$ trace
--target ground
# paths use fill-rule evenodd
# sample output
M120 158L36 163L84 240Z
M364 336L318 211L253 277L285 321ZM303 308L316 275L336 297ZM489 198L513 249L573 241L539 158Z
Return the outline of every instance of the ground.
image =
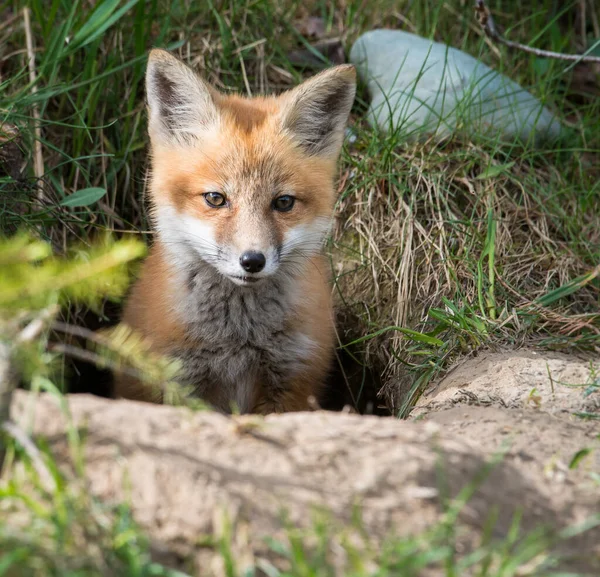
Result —
M153 558L191 574L227 575L219 540L225 533L239 576L250 567L270 566L289 571L290 559L268 543L287 543L286 527L308 531L320 516L328 522L323 561L336 575L347 575L353 560L346 538L375 566L386 569L386 560L379 552L392 534L397 541L417 537L434 547L438 538L422 536L439 528L447 516L457 515L452 538L457 557L464 563L464 575L547 575L552 565L590 576L600 571L600 534L596 528L556 542L557 534L593 520L599 504L600 441L595 423L578 418L575 413L590 410L584 390L599 386L595 372L600 366L577 358L522 351L515 353L484 353L457 366L419 405L408 422L391 418L322 412L254 417L227 417L215 413L82 396L69 397L70 414L84 438L84 478L89 491L104 503L130 502L134 518L150 537ZM50 450L61 467L68 468L72 458L67 436L68 422L54 398L46 395L31 404L32 396L21 392L14 401L13 415L16 422L27 420L27 406L34 406L33 432L48 439ZM510 545L517 573L496 573L467 555L483 547L485 527L492 539L504 540L518 518L518 542L533 537L534 551L523 552ZM401 575L447 575L439 558L424 561L421 572L408 572ZM303 544L308 564L315 544L309 537ZM502 556L496 551L492 568Z

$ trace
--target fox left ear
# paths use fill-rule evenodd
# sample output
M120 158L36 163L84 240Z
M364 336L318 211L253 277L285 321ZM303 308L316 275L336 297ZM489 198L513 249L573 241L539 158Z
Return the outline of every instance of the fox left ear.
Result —
M154 49L150 52L146 75L146 87L149 117L149 131L152 142L172 145L184 145L200 137L218 121L219 114L215 101L215 91L200 77L186 65L163 49Z
M289 133L302 149L310 155L337 158L343 141L345 127L356 92L356 73L353 65L341 65L322 72L311 78L282 96L284 103L282 107L282 123L285 131Z

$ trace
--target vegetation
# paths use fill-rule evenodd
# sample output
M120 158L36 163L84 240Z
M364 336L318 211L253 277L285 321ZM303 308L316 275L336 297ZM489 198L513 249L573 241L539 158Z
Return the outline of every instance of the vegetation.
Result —
M598 353L600 347L600 82L595 65L546 60L491 44L477 27L470 3L463 0L276 1L100 0L93 2L58 0L0 0L0 223L0 268L0 346L19 341L27 327L38 328L12 352L25 383L63 390L68 388L69 366L62 355L75 356L72 331L61 332L58 327L94 328L117 319L110 302L125 290L129 260L141 255L140 242L149 232L144 196L147 164L143 86L145 59L151 45L174 50L222 90L253 94L282 91L315 71L313 40L299 21L312 15L325 25L316 35L340 39L346 50L361 32L383 26L409 30L465 50L527 87L556 113L568 130L562 141L537 148L525 143L503 143L460 133L446 140L412 139L402 129L388 135L372 130L363 119L369 97L361 89L351 121L356 140L346 144L340 168L340 198L330 251L340 318L340 345L360 364L381 375L381 405L404 417L427 383L456 359L484 347L528 345ZM0 509L22 503L38 520L17 536L8 533L0 514L0 574L49 575L168 575L148 560L148 547L124 509L106 513L74 486L64 484L48 456L42 457L55 482L53 491L41 487L26 450L13 439L3 473ZM600 7L590 0L528 3L495 0L487 3L509 39L558 52L599 52ZM394 541L391 551L362 556L349 574L415 575L429 563L442 563L448 576L466 573L439 534ZM312 562L293 532L282 553L292 557L290 575L333 575L319 560ZM518 555L510 547L474 575L549 574L516 572L532 558ZM359 369L359 382L346 394L358 407L373 385ZM15 471L21 461L38 496L26 498ZM97 278L84 272L110 260ZM91 526L77 526L79 516L90 516ZM305 51L304 66L298 65L298 50ZM107 233L121 242L105 241ZM50 333L58 348L50 348Z
M97 575L101 574L152 575L172 575L168 571L150 561L147 543L134 527L127 507L107 510L92 500L82 479L83 466L82 451L77 431L73 426L69 435L72 461L75 465L76 477L68 482L59 471L49 452L38 448L21 428L8 420L8 403L18 378L35 392L44 391L56 396L68 414L64 397L50 379L60 373L62 355L73 345L52 345L50 339L51 329L62 324L55 321L63 304L70 302L84 303L95 309L107 298L121 297L129 282L128 263L145 252L144 243L130 239L71 251L63 258L54 256L48 243L22 235L4 241L0 246L0 366L5 367L0 373L0 511L0 575Z
M0 43L4 46L0 107L4 137L5 174L0 181L0 226L6 235L24 228L37 231L63 252L72 241L84 241L107 231L120 236L147 235L148 225L144 202L146 151L143 85L144 61L149 46L164 46L174 50L223 90L254 94L284 90L315 70L295 65L297 52L311 46L298 21L309 15L323 19L322 36L339 37L347 48L362 31L378 26L404 28L466 50L526 86L554 110L567 128L567 138L546 148L478 139L463 133L442 142L427 140L409 144L403 130L383 136L363 122L367 94L362 90L351 122L358 139L345 148L340 171L342 190L331 251L341 319L340 345L351 345L350 354L382 375L384 405L404 417L426 383L457 357L486 345L531 345L596 350L600 336L598 263L600 259L598 172L599 107L597 77L593 65L546 60L493 45L483 37L470 8L460 0L411 3L350 1L339 4L262 1L249 3L130 1L98 1L93 9L60 0L29 2L31 17L25 22L19 1L4 4ZM574 1L558 7L548 0L532 10L516 2L489 5L499 23L508 25L505 36L559 52L593 52L598 33L598 6ZM348 399L360 407L361 388L374 387L367 381L351 392ZM436 337L428 339L389 328L404 327ZM36 61L28 68L27 31ZM107 311L104 320L114 320L115 312Z

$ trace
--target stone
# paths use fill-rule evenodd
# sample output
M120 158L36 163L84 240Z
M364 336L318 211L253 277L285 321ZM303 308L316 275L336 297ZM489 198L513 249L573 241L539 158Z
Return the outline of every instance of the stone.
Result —
M351 49L350 60L355 65L362 80L367 84L371 99L368 117L371 124L385 131L398 130L410 140L429 134L445 137L459 130L465 130L470 134L511 141L518 139L525 142L556 139L561 133L561 125L553 114L536 98L515 82L462 51L404 31L379 29L368 32L359 37Z

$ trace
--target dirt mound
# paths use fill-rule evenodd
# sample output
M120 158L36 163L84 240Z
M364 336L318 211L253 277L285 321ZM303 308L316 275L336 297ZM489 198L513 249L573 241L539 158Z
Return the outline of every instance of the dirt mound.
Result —
M495 406L506 408L536 408L552 414L570 417L578 413L600 416L600 359L589 359L561 354L543 355L534 351L523 350L517 352L495 353L484 353L474 358L465 359L450 370L445 377L422 396L412 414L413 418L431 411L438 411L460 404Z
M432 525L443 512L439 471L443 471L444 489L451 497L480 476L491 456L508 442L507 454L483 479L461 514L464 546L477 543L483 525L495 507L500 512L493 532L498 536L505 535L517 511L523 511L523 530L543 524L556 530L584 519L598 509L598 487L593 485L589 473L600 470L600 451L592 450L575 468L568 468L578 451L598 447L597 426L568 415L582 398L582 389L564 388L563 379L582 384L590 363L566 358L543 359L530 354L486 356L466 362L449 374L415 411L416 421L322 412L252 417L228 417L208 412L194 413L185 409L101 399L85 395L68 398L73 420L85 433L85 473L92 493L107 502L131 501L135 517L152 538L155 553L176 566L190 558L202 566L217 553L199 544L202 536L218 534L225 511L234 527L246 528L232 541L237 557L251 561L270 556L263 537L280 535L283 516L299 527L311 523L311 510L326 509L336 519L347 523L359 504L366 530L377 541L393 533L415 533ZM65 416L53 399L42 395L35 404L34 433L45 437L60 463L69 463ZM591 553L600 541L600 532L593 531L569 543L572 550L588 553L572 563L597 574L600 558ZM30 395L18 391L13 404L13 418L20 422L26 420ZM547 362L554 380L554 393L546 391L542 367Z

